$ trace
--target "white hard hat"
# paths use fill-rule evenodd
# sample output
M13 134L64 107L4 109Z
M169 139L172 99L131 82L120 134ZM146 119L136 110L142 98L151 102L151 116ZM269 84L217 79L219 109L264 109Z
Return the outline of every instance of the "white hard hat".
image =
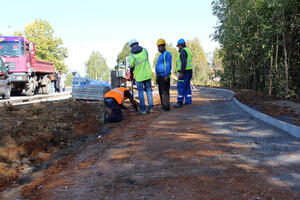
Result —
M138 44L138 41L136 39L131 39L133 40L130 40L129 44L130 48L133 44Z

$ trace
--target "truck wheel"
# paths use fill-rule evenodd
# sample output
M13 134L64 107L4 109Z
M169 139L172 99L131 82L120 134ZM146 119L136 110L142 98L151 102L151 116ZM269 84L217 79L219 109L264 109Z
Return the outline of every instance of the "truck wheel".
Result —
M49 78L47 78L45 86L41 87L41 89L43 94L50 94L51 92L51 82Z
M34 94L35 88L34 79L35 78L31 77L25 87L25 92L26 96L33 96Z

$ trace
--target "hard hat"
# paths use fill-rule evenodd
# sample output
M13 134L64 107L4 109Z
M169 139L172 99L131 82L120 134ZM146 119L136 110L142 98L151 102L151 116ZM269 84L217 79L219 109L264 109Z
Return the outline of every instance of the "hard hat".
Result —
M138 41L136 39L132 39L131 41L130 39L129 45L130 47L135 44L138 44Z
M185 40L183 39L179 39L177 43L177 47L179 45L185 45Z
M157 41L157 45L161 45L166 44L165 40L164 39L160 39Z

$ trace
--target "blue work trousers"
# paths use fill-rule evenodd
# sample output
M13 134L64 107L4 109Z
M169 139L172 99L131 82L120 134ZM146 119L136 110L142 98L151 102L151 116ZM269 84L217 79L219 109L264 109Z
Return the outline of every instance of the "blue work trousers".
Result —
M150 110L154 108L153 102L152 89L151 83L151 79L140 82L136 82L136 83L138 90L138 94L140 102L140 111L142 112L146 112L146 108L144 95L144 91L146 92L149 108Z
M192 77L192 72L187 72L186 74L185 72L183 79L178 78L177 86L178 92L178 102L182 102L183 103L185 99L185 104L192 104L192 97L191 84L190 84Z

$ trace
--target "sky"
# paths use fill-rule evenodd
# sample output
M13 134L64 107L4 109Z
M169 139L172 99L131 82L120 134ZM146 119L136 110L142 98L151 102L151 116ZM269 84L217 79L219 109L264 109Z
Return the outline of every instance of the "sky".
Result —
M92 51L99 51L107 61L108 66L112 68L116 65L117 55L122 49L125 43L133 38L139 41L140 45L148 50L151 64L157 51L156 41L160 38L165 39L167 43L171 43L175 46L179 38L187 40L197 37L207 55L218 47L218 43L212 40L210 36L214 31L214 27L217 22L217 18L212 15L211 0L153 0L149 1L141 0L53 0L25 0L0 0L1 10L0 33L4 35L11 35L16 31L23 31L25 26L37 19L47 20L55 31L55 36L62 38L64 46L68 48L68 57L65 61L71 71L77 71L84 76L84 64L89 58Z

